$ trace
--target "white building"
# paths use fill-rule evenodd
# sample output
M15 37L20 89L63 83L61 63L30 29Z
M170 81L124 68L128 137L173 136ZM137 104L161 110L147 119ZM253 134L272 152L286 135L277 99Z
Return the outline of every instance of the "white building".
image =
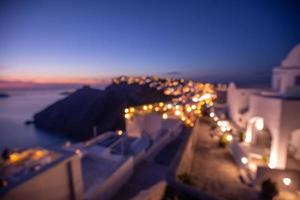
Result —
M298 44L287 56L282 62L280 66L274 68L272 76L272 88L267 89L243 88L239 88L233 83L229 83L227 100L228 104L229 114L233 122L245 130L245 143L242 148L249 159L253 158L255 159L259 158L267 161L270 168L287 169L300 169L300 44Z
M178 136L181 130L181 122L176 120L170 119L164 120L156 113L148 112L137 113L129 119L126 119L126 131L121 131L121 130L102 133L101 135L84 142L77 143L72 145L67 143L64 148L64 150L75 152L81 156L81 163L83 186L83 198L88 200L105 199L111 199L118 191L130 178L133 174L136 166L142 161L150 157Z

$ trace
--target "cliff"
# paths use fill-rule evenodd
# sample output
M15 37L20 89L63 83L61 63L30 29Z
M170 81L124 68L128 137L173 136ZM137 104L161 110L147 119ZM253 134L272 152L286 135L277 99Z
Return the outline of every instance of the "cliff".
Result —
M112 130L121 129L125 129L125 123L123 115L123 112L126 107L162 101L169 101L171 98L165 95L161 92L146 85L130 84L122 83L120 84L113 84L109 86L104 90L95 89L88 87L84 87L76 91L65 98L51 105L38 113L34 115L35 126L42 129L52 131L65 133L66 136L77 139L85 139L90 138L93 134L93 126L97 125L98 132L102 132Z

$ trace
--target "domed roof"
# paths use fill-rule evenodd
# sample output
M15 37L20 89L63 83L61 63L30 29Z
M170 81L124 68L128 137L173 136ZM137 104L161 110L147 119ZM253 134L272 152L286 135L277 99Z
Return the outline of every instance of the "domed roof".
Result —
M294 47L289 53L286 58L282 61L281 66L284 67L299 67L300 69L300 43Z

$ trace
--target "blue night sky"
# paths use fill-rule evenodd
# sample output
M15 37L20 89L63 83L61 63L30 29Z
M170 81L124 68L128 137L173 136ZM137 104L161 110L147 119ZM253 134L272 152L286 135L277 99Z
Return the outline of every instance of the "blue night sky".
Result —
M148 75L175 76L208 81L226 81L231 80L249 82L269 82L268 75L273 67L279 65L282 60L293 46L300 42L300 1L292 0L268 0L231 1L227 0L171 1L95 1L91 0L73 1L51 0L29 1L3 1L0 5L0 81L68 82L100 81L118 75Z

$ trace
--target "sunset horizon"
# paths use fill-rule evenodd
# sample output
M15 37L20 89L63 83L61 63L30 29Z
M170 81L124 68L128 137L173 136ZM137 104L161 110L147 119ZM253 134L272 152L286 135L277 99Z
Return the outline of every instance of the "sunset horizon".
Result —
M0 200L218 200L300 200L300 0L98 0L0 0Z

